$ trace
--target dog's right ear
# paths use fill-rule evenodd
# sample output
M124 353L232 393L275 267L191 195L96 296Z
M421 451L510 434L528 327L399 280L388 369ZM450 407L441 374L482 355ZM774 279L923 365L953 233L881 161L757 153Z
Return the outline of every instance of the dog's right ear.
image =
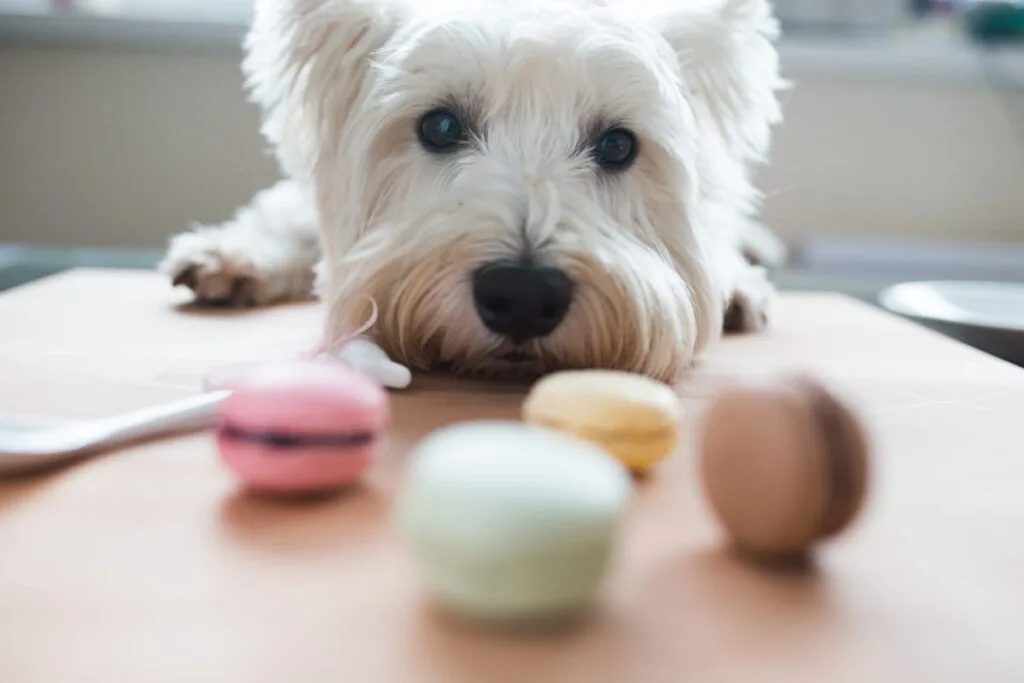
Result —
M351 109L365 83L373 55L386 44L399 24L401 8L396 0L255 0L253 23L245 41L244 72L251 99L263 109L262 133L274 147L280 162L288 174L299 179L311 179L319 164L327 162L323 157L337 148Z

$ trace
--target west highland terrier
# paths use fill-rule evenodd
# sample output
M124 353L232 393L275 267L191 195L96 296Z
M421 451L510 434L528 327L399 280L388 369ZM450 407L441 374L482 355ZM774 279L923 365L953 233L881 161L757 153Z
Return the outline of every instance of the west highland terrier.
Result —
M263 113L263 130L288 178L259 194L224 225L200 228L174 237L162 269L204 302L253 306L317 295L327 305L326 338L339 339L377 313L365 336L395 362L411 368L500 375L540 373L569 368L611 368L675 381L723 330L758 331L767 324L775 292L764 270L784 258L782 244L757 221L760 197L750 173L766 157L772 128L781 118L778 94L784 87L774 43L778 27L767 0L257 0L243 60L249 91Z

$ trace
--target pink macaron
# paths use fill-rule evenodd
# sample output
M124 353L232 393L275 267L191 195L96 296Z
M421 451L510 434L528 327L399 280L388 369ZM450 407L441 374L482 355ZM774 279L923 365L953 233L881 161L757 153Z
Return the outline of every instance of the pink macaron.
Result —
M218 447L226 464L253 490L270 493L291 494L326 492L340 489L355 482L375 460L381 438L390 418L387 392L370 378L344 366L315 361L295 361L255 367L231 383L231 394L222 405L217 436Z

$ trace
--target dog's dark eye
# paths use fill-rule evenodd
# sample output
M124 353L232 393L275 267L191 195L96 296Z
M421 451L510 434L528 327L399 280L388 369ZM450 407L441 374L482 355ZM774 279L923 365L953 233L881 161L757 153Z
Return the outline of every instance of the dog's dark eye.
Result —
M448 109L435 109L424 115L420 120L418 133L420 141L424 148L433 153L446 153L452 151L466 141L466 134L458 117Z
M610 171L621 171L632 165L637 155L638 145L635 135L630 131L624 128L613 128L602 135L598 140L593 149L594 158L603 169Z

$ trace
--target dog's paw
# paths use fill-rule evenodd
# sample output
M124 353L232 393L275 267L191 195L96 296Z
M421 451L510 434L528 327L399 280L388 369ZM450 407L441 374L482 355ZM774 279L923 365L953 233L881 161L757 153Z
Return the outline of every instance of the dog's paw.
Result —
M174 286L185 286L192 290L200 303L238 307L262 306L286 299L299 298L299 290L310 287L308 283L297 282L293 273L284 272L272 262L260 259L253 249L244 249L230 243L229 235L223 230L215 228L202 228L175 236L159 269L170 277Z
M775 307L777 293L764 268L752 267L737 284L725 315L724 326L725 332L738 333L751 333L761 331L768 327Z

